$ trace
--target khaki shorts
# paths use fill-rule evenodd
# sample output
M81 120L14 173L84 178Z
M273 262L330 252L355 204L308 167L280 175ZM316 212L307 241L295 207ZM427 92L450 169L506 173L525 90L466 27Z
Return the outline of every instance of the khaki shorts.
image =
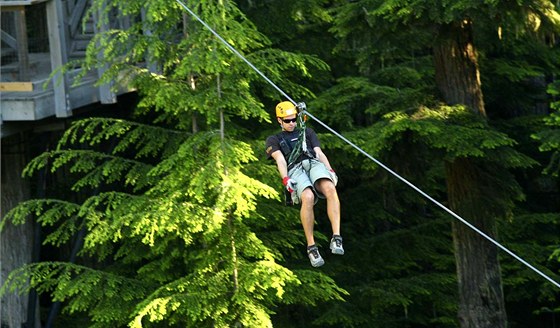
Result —
M311 188L315 195L315 203L317 203L319 197L323 199L326 197L315 189L315 182L320 179L325 178L332 181L330 174L325 165L321 162L315 159L306 159L299 163L289 170L288 175L291 179L295 180L297 184L295 191L291 193L293 204L299 204L300 202L302 192L307 188Z

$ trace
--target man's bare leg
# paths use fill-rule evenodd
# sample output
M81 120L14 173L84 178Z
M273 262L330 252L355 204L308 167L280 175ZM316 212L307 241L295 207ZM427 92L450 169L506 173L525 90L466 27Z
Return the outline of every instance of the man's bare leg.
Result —
M317 183L317 190L322 193L326 197L327 203L327 212L329 219L331 223L332 231L333 235L340 235L340 204L336 188L331 180L325 179L320 179Z
M314 232L314 213L313 209L314 205L314 198L315 196L313 192L309 187L302 192L301 197L301 204L300 215L301 221L304 231L305 237L307 242L307 246L311 246L315 244L313 232Z

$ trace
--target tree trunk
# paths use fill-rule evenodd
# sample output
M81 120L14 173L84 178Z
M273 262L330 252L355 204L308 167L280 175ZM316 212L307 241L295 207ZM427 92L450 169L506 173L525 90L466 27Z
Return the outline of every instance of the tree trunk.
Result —
M469 107L468 109L485 117L486 116L476 55L476 50L472 41L472 27L469 21L442 26L440 30L438 43L434 48L435 72L436 83L443 98L448 105L464 104Z
M25 143L25 139L18 135L6 138L2 138L1 171L1 206L0 217L4 217L6 213L20 202L29 199L29 183L20 177L27 158L26 149L29 145ZM6 225L0 235L0 275L1 283L5 282L8 275L13 270L31 262L33 249L33 222L28 222L22 225L15 226L11 224ZM20 295L16 293L7 293L2 297L0 305L0 326L5 327L21 327L28 326L28 295ZM41 327L38 318L38 306L32 306L35 310L32 318L35 323L34 327ZM36 296L32 298L37 302Z
M458 317L462 328L503 328L507 327L507 321L503 296L500 267L498 259L498 250L496 246L459 221L452 221L452 232L456 261L460 300ZM480 189L484 187L477 167L469 159L463 158L446 164L447 185L450 208L455 212L492 238L496 235L496 223L494 217L484 215L487 211L480 207Z
M459 320L461 328L505 328L507 324L497 247L462 223L454 220L452 227L459 288ZM463 104L476 115L486 117L475 49L472 40L472 25L468 20L460 23L455 23L441 28L439 43L434 47L435 73L437 85L445 102L450 105ZM485 187L485 182L475 162L467 158L456 158L451 162L446 163L446 177L450 209L493 238L496 233L495 217L486 217L480 191Z

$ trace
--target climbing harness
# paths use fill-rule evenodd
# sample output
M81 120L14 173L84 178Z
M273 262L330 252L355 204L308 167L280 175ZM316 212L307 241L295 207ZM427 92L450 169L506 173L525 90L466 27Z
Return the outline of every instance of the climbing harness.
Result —
M296 106L301 106L298 116L298 124L302 124L305 129L305 122L304 117L308 116L316 121L332 133L364 155L385 170L397 178L448 213L499 248L560 289L560 284L539 270L510 250L461 217L433 198L416 186L395 172L378 160L337 132L308 112L304 103L297 103L292 99L281 89L277 86L257 68L225 40L197 15L192 11L180 0L175 1L204 26L215 36L229 49L242 60L266 81L282 95ZM304 132L301 142L301 150L306 149L305 136ZM300 143L299 137L298 144Z
M306 133L306 117L304 113L305 109L305 103L298 103L296 107L300 110L297 117L297 127L299 131L298 138L293 148L290 143L284 139L281 133L278 136L279 141L282 152L284 156L287 156L288 170L297 162L300 156L304 155L309 158L317 158L313 151L307 148Z
M305 103L301 102L296 105L298 109L298 121L297 126L300 131L297 142L288 159L288 163L294 163L302 153L310 157L316 157L311 155L307 148L306 135L306 124L305 120L306 116L305 115L306 107Z
M297 140L293 147L289 141L287 141L282 132L276 135L279 142L280 149L282 153L287 160L287 166L288 172L293 168L301 164L301 156L305 156L309 159L317 157L313 150L308 150L306 139L306 120L307 116L303 113L306 107L305 103L299 103L295 106L300 110L297 116L297 127L299 131ZM287 206L291 206L295 203L290 192L286 189L284 194L285 198L285 203Z

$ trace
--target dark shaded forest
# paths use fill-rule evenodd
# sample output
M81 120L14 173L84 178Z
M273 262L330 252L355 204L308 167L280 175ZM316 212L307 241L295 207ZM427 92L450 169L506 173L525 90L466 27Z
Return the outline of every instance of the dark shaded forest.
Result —
M175 1L93 0L92 11L100 15L118 14L138 18L126 31L116 27L96 36L80 64L83 69L108 68L100 84L123 79L137 90L96 117L78 118L60 136L42 140L22 174L33 184L33 198L11 210L1 224L20 224L30 219L41 224L43 242L41 259L13 272L1 291L39 292L43 318L55 314L54 327L470 327L559 328L559 288L439 207L422 193L433 198L554 281L559 282L560 230L560 100L559 4L551 1L410 1L406 0L206 1L184 3L278 87L296 101L306 102L308 112L422 191L414 189L311 118L306 124L318 133L323 148L338 176L345 255L336 257L325 252L325 265L317 270L309 265L297 206L284 206L284 190L275 165L264 157L265 137L278 132L273 106L287 99ZM331 233L324 199L315 205L317 243L325 250Z

